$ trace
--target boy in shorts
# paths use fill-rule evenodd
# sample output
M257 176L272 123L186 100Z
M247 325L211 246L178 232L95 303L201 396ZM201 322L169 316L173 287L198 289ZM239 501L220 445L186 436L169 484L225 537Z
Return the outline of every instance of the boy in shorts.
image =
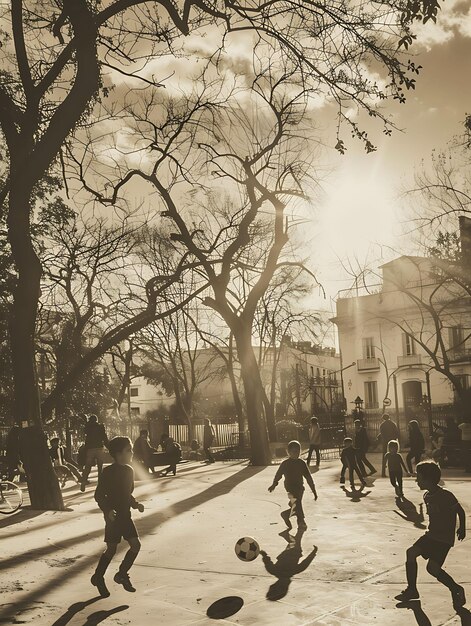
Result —
M442 569L443 564L450 549L454 545L455 539L456 518L459 518L459 526L456 532L457 539L461 541L466 537L465 518L465 512L453 494L439 486L441 475L440 467L433 461L423 461L416 466L417 482L420 489L425 490L424 500L429 518L429 524L428 531L413 544L406 552L406 572L408 587L395 597L398 601L405 602L419 599L419 594L416 587L417 575L417 557L421 556L428 560L427 571L450 590L455 610L461 609L466 603L465 593L463 587L456 583L451 576Z
M136 528L132 519L130 509L136 509L143 513L145 507L136 501L132 494L134 487L134 472L130 465L132 458L132 446L129 438L119 436L113 438L109 443L109 450L114 462L103 470L99 478L94 498L105 515L105 541L108 546L102 555L90 582L96 586L101 596L107 598L110 594L105 584L104 575L123 537L129 544L129 548L117 572L114 577L114 581L123 586L126 591L135 592L135 588L131 584L128 573L138 554L141 546Z

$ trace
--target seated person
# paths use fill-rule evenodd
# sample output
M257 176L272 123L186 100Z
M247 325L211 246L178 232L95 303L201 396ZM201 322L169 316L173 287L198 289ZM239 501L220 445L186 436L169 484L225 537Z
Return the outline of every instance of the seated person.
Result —
M151 446L149 440L148 431L144 429L140 431L140 435L135 442L133 448L133 460L147 471L154 471L153 453L157 450Z
M81 476L75 466L65 461L64 451L59 438L55 437L50 440L51 445L49 452L52 462L58 478L64 486L68 479L76 481L77 483L81 481Z

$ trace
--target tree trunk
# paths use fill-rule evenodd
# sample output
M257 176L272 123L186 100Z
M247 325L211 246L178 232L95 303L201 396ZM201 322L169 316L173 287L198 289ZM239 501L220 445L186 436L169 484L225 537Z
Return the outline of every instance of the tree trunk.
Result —
M40 291L41 265L33 247L30 236L30 191L19 180L12 177L9 198L8 228L13 257L17 271L17 281L14 289L11 325L11 342L15 396L14 411L16 420L21 427L20 443L23 462L26 470L28 487L32 509L63 510L64 506L56 475L53 469L41 420L39 395L36 377L35 356L35 327Z
M268 439L267 426L263 409L263 390L260 372L253 349L251 341L251 329L246 330L245 328L234 333L241 370L241 374L244 387L247 416L251 440L251 449L252 451L251 460L254 465L262 466L271 464L271 457Z
M277 434L275 420L275 409L274 405L270 400L267 395L265 389L263 389L263 403L267 424L269 439L271 443L276 442L277 440Z
M239 432L239 438L238 443L239 447L243 449L246 445L245 436L246 422L242 403L237 385L237 383L232 365L228 363L227 370L230 382L238 424Z

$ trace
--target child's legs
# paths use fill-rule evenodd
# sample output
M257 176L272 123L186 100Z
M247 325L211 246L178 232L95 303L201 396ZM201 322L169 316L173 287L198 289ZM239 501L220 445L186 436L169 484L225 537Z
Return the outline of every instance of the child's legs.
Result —
M406 552L406 575L408 588L412 590L416 590L417 580L417 573L418 569L417 564L417 560L418 556L421 556L421 552L420 548L417 544L417 541L415 545L414 543Z
M438 562L430 558L427 565L427 572L448 588L452 592L460 587L454 580L442 567L443 563Z
M102 553L95 571L95 574L100 577L103 577L105 573L107 568L116 552L118 544L116 543L107 543L107 549Z
M138 537L134 536L135 537L129 537L127 540L129 544L129 548L119 568L119 573L127 573L133 564L141 548L141 544Z
M313 444L310 444L307 458L306 463L307 461L307 465L309 465L311 460L313 451L314 451L315 447Z
M399 496L403 494L403 478L402 471L397 474L396 479L397 486L396 490Z
M412 459L415 455L414 451L411 449L408 453L406 457L406 463L409 473L411 473L413 472L412 465Z
M303 489L293 494L294 500L294 510L293 514L297 517L298 524L304 522L305 517L304 516L304 512L302 502L303 495L305 490Z
M347 465L343 464L342 463L342 467L340 477L341 481L344 481L345 479L345 475L347 467Z
M316 465L320 465L320 447L319 445L315 445L314 447L316 454Z

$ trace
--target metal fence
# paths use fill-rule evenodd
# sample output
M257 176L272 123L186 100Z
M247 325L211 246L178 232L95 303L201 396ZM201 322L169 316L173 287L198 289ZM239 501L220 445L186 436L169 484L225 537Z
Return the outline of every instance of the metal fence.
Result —
M239 428L237 423L213 423L213 427L215 431L215 439L213 443L213 447L229 447L238 445L239 439ZM169 425L169 432L170 436L182 445L190 445L188 425ZM197 424L193 426L193 438L203 443L204 435L204 424Z

